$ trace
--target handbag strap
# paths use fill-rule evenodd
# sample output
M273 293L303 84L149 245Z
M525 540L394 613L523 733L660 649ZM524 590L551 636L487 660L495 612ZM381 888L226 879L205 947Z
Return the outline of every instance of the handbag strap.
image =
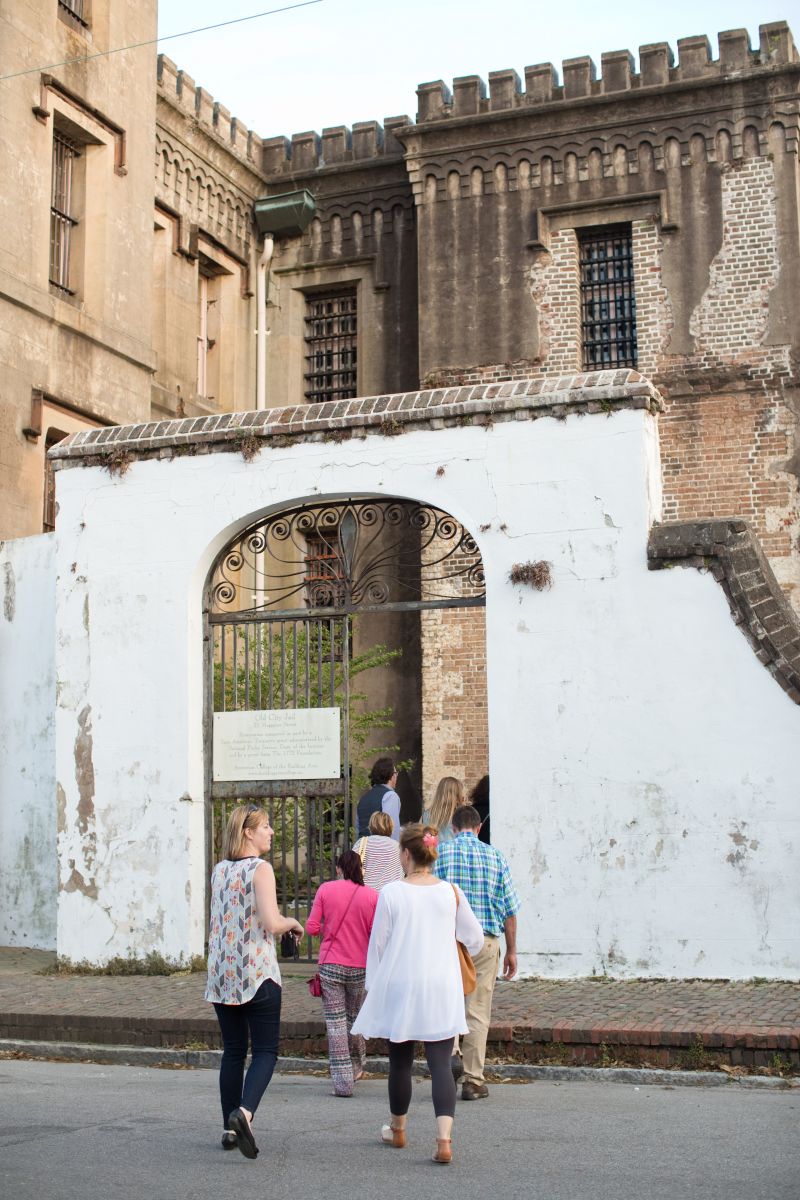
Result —
M351 906L360 885L355 884L353 892L342 916L336 928L336 933L332 935L329 945L329 952L324 962L327 962L336 939L341 929L343 923ZM325 965L319 961L318 965Z

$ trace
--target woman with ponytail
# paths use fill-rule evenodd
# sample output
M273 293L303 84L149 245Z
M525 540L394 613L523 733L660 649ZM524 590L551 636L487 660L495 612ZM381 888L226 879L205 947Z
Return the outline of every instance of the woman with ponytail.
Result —
M457 1090L450 1065L455 1035L466 1034L464 995L457 940L474 956L483 947L484 933L461 889L438 879L433 873L439 839L438 829L428 824L408 824L400 833L400 858L405 880L388 883L380 893L368 951L365 983L367 995L352 1031L365 1037L389 1040L389 1122L382 1127L381 1141L395 1148L405 1148L407 1115L411 1099L414 1044L423 1041L431 1078L436 1131L435 1163L446 1164L452 1160L451 1137Z
M377 892L365 886L360 855L348 849L339 856L336 869L337 879L320 885L305 927L309 935L322 934L318 960L328 1040L330 1069L334 1096L352 1097L355 1082L363 1075L366 1052L364 1038L351 1034L351 1028L363 1000L366 957L378 896Z

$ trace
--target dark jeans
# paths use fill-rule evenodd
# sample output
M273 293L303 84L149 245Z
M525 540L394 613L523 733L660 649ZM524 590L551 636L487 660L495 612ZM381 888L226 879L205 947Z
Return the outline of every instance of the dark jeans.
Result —
M242 1004L214 1004L222 1036L223 1046L219 1083L224 1129L231 1112L242 1106L254 1114L269 1083L277 1061L282 989L272 980L266 980L251 1000ZM251 1046L251 1061L245 1078L244 1066L248 1050L248 1036Z
M451 1058L453 1047L453 1038L437 1042L425 1042L424 1047L431 1076L434 1112L436 1116L454 1116L456 1100L456 1087L451 1067ZM388 1084L390 1113L399 1116L407 1114L412 1094L412 1071L415 1042L410 1041L401 1043L389 1042L389 1073Z

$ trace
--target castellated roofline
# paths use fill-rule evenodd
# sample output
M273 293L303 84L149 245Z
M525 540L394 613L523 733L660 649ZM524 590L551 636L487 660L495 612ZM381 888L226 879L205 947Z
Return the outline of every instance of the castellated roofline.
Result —
M431 122L535 108L539 106L623 95L651 88L661 90L733 80L800 63L800 57L786 20L759 25L759 47L753 50L747 29L726 30L718 33L719 57L714 60L706 34L679 39L677 66L668 42L640 46L638 73L633 55L628 49L602 53L600 77L593 60L587 56L563 60L561 79L551 62L524 68L524 84L514 68L489 72L489 88L479 75L455 77L450 88L441 80L423 83L417 88L417 127ZM299 174L329 166L402 158L403 146L397 134L415 123L406 115L355 123L351 129L343 125L286 136L263 138L250 130L166 56L158 56L158 83L163 95L220 140L255 171L268 175L286 173Z

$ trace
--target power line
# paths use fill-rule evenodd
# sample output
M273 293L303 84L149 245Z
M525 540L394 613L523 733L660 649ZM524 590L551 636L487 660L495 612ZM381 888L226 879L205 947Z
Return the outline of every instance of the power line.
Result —
M167 41L242 23L281 13L322 3L324 0L300 0L300 2L230 20L136 43L66 60L58 63L28 69L0 76L0 82L30 74L48 71L110 55Z

